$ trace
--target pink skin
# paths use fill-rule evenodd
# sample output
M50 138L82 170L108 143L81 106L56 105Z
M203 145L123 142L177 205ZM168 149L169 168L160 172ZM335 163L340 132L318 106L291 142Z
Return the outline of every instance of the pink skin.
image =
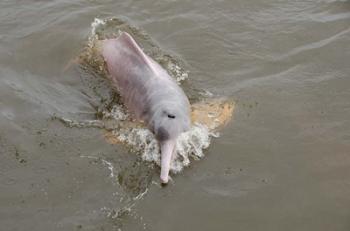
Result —
M166 184L169 180L169 174L171 162L175 148L176 140L179 135L189 129L190 125L190 106L187 98L183 91L161 66L143 52L132 37L127 33L123 32L118 38L112 39L104 40L102 49L102 54L107 64L110 79L113 85L118 91L122 97L124 103L136 118L145 122L150 130L154 133L160 145L161 157L161 182Z
M161 167L162 165L160 177L161 183L166 184L167 184L169 180L169 176L170 166L172 160L174 156L175 148L176 141L172 140L168 140L170 141L165 141L165 142L161 144L161 154L162 152L161 161Z

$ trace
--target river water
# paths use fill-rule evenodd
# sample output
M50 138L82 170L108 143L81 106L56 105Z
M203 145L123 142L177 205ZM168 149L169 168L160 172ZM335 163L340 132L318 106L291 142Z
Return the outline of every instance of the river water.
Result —
M0 230L8 231L23 230L223 230L307 230L350 230L350 2L331 0L297 1L253 1L233 0L211 1L167 1L58 0L54 1L34 0L1 0L0 5ZM159 187L159 169L152 164L140 160L139 156L124 146L108 144L99 128L89 127L80 128L67 126L55 118L63 117L81 121L96 119L96 111L111 90L107 83L72 61L81 51L91 34L91 24L95 18L113 18L122 19L146 32L163 51L176 56L190 73L186 83L192 87L216 96L231 98L236 104L233 120L221 131L220 138L214 138L201 161L192 161L190 166L174 176L174 182L166 187Z

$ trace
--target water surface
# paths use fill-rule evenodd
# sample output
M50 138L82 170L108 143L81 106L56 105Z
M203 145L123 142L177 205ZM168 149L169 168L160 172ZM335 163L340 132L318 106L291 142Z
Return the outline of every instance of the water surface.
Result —
M316 1L229 1L151 1L76 0L72 1L2 0L0 5L0 230L144 230L306 230L350 230L350 47L350 2L332 0ZM90 25L95 18L119 17L147 32L161 49L179 58L189 72L188 84L198 89L234 99L236 103L234 119L223 131L220 138L214 139L202 160L196 161L174 177L174 184L162 189L157 183L159 170L151 164L140 161L140 157L123 146L107 144L99 128L70 128L52 117L56 115L79 120L96 118L96 106L102 105L101 99L109 95L111 90L106 83L78 65L65 70L66 65L79 54L91 32Z

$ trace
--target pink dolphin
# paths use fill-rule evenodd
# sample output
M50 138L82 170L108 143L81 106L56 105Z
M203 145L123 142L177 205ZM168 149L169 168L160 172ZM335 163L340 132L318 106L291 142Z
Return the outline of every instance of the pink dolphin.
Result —
M104 40L102 48L102 54L107 64L107 68L113 85L119 92L128 110L132 112L135 118L144 121L150 130L154 133L156 138L159 142L161 154L161 171L160 178L162 183L168 183L170 166L173 154L176 149L175 145L177 137L183 132L187 131L190 127L190 105L188 99L183 91L162 67L151 58L145 54L132 37L127 32L122 32L119 38Z

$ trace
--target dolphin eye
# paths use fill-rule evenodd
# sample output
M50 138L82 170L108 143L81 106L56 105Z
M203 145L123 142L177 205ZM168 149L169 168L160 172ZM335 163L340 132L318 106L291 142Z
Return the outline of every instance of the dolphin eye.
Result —
M168 113L168 118L174 119L175 117L175 115L169 114Z

